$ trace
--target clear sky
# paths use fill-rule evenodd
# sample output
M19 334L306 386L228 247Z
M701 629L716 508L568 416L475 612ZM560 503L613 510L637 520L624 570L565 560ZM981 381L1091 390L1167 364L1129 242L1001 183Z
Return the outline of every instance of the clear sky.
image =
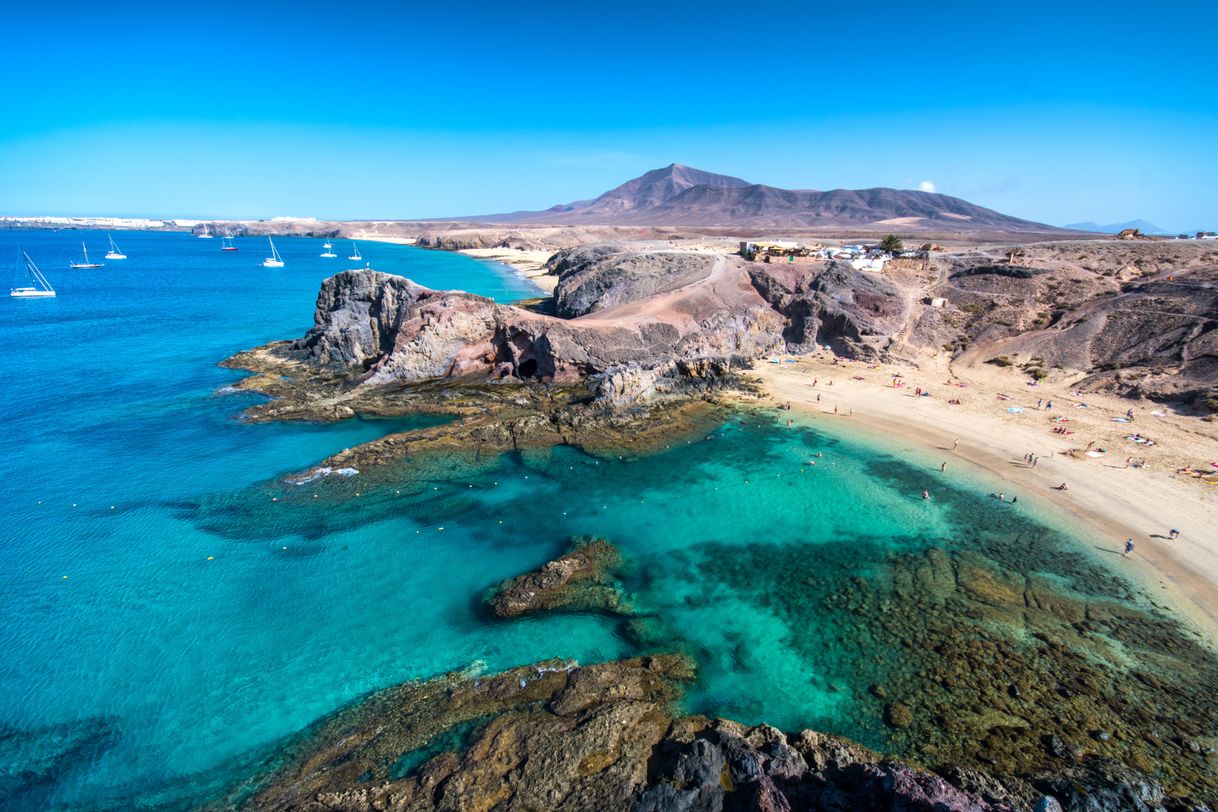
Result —
M1145 218L1168 229L1218 227L1218 88L1211 2L1151 4L1122 2L910 3L527 2L86 4L69 1L5 9L0 63L7 90L0 118L0 213L209 217L413 218L512 211L591 197L649 169L677 162L787 188L917 187L921 184L1015 215L1056 224Z

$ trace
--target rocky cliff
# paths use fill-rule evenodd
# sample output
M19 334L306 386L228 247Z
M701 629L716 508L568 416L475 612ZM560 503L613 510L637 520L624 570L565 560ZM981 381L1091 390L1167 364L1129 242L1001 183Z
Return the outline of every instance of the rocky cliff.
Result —
M1076 376L1079 386L1212 406L1218 396L1218 249L1201 244L1088 242L976 250L893 261L883 273L859 271L842 262L767 263L638 243L605 243L557 251L548 264L559 279L546 316L462 292L429 290L404 279L371 271L346 271L324 282L318 298L314 329L291 346L298 360L347 376L358 386L439 378L478 377L516 381L591 382L604 403L622 405L679 389L692 380L714 381L730 368L775 351L804 352L823 345L846 357L874 360L948 351L964 366L999 359L1003 364Z
M703 255L688 265L685 284L668 290L669 297L652 296L639 300L628 284L605 284L596 295L575 296L592 315L569 320L541 315L461 292L428 290L406 279L372 271L348 271L325 280L318 298L313 329L291 346L297 357L312 364L351 375L359 385L472 375L564 383L591 378L605 383L605 397L627 400L654 392L663 377L703 374L738 359L749 360L781 345L782 320L753 289L739 263ZM653 269L652 286L668 272L662 260Z
M753 283L771 305L789 320L783 337L790 352L806 352L820 346L828 346L837 354L852 358L879 359L885 356L896 335L904 326L907 315L903 294L891 281L873 272L856 271L846 263L834 262L809 266L755 263L749 270Z

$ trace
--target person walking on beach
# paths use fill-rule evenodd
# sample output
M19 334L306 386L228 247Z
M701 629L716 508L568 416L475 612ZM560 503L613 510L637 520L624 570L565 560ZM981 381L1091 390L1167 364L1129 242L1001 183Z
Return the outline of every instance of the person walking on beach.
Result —
M1128 558L1134 549L1135 547L1134 541L1130 538L1127 538L1124 547L1124 552L1123 554L1125 558Z
M1041 409L1043 402L1043 397L1042 399L1038 399L1037 405L1036 407L1038 410Z
M1175 540L1179 538L1180 534L1179 530L1175 528L1172 528L1169 533L1169 539Z
M1032 467L1035 468L1038 464L1039 457L1037 456L1033 456L1031 463Z
M946 465L946 461L941 463L941 469L940 467L941 473L945 471Z
M1051 410L1053 407L1053 403L1050 399L1045 405L1045 410Z
M955 451L958 447L959 443L959 439L957 437L954 441L952 450Z

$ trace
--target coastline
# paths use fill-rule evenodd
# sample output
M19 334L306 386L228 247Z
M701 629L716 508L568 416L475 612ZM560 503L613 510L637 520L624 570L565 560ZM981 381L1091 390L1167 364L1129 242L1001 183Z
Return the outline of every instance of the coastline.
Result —
M1083 447L1122 414L1129 401L1095 394L1086 394L1088 426L1076 421L1073 437L1053 434L1046 413L1034 409L1037 397L1068 403L1067 386L1042 383L1034 392L1017 391L1013 378L1005 389L1011 400L999 401L992 374L970 370L955 377L968 388L943 387L948 370L919 370L906 366L830 361L831 356L790 356L796 363L755 362L753 372L762 380L765 394L814 421L841 420L832 430L852 429L896 453L911 453L947 462L953 469L959 463L990 480L1011 484L1004 492L1035 509L1045 509L1088 538L1096 552L1119 554L1127 537L1137 545L1125 573L1152 595L1159 595L1213 637L1218 630L1218 542L1211 533L1212 517L1218 514L1218 494L1211 485L1173 477L1174 466L1154 468L1124 468L1123 446L1115 446L1104 458L1070 457L1067 449ZM1189 433L1192 456L1218 458L1218 440ZM1138 428L1158 436L1166 433L1164 422L1148 417L1137 423ZM931 388L937 397L916 397L913 390L920 385ZM1041 456L1036 467L1027 466L1022 457L1030 452ZM891 387L892 375L900 374L908 384L903 388ZM1181 539L1166 540L1169 528L1181 528ZM1007 407L1023 407L1023 413L1007 413ZM961 399L961 405L946 404L948 397ZM1190 429L1177 427L1172 438L1185 433ZM1062 481L1070 486L1065 492L1055 489ZM934 472L928 474L928 489L933 487ZM1137 411L1150 414L1140 403Z
M536 286L547 295L552 294L558 282L558 277L550 273L545 264L554 252L506 248L487 248L483 249L464 249L457 252L478 259L497 261L512 268L517 274Z
M558 281L558 277L550 273L546 267L546 263L554 252L550 251L529 250L500 247L463 249L456 252L476 259L496 261L511 268L516 274L535 286L547 296L553 293ZM417 245L418 239L385 235L372 231L352 231L349 236L354 239L400 245Z

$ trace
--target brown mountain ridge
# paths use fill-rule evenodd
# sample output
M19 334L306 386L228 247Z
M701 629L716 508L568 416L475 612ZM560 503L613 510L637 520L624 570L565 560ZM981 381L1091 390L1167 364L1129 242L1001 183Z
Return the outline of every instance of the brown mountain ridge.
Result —
M500 223L598 225L797 228L891 228L900 230L1050 232L1062 229L1006 215L951 196L921 191L888 188L816 190L788 190L705 171L675 163L663 168L652 170L593 199L557 205L543 211L528 211L460 218L466 220Z

